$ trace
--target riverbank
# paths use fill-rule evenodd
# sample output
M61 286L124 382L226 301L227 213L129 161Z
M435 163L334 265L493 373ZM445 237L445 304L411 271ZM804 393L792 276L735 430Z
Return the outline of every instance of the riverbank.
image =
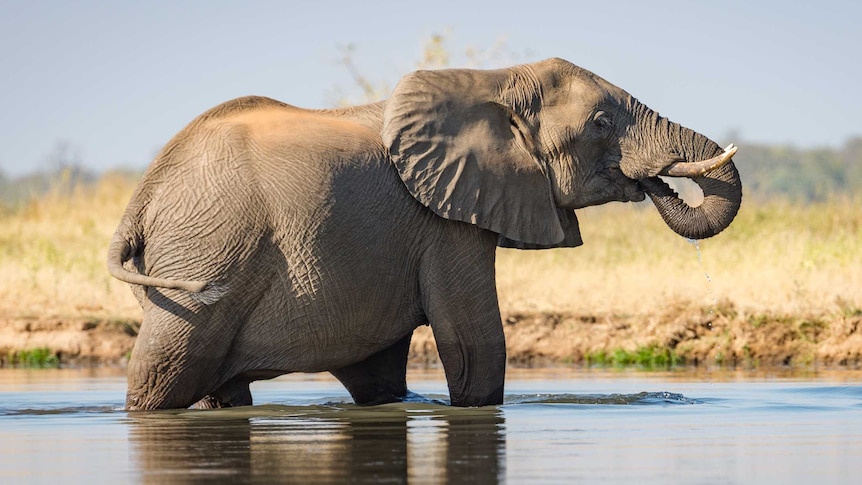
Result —
M578 211L584 247L541 251L497 250L497 286L511 364L534 365L580 363L615 365L682 363L702 365L861 365L862 356L862 201L858 197L802 205L779 201L757 203L746 200L732 225L716 237L695 243L673 234L649 204L612 204ZM127 285L111 278L103 265L108 243L137 181L110 173L96 184L53 193L16 208L0 208L0 362L10 362L14 355L43 348L66 364L122 364L130 352L140 323L141 309ZM417 365L437 362L431 332L424 327L416 331L410 361Z
M509 364L515 366L580 365L662 368L677 365L748 367L787 365L794 366L829 366L862 367L862 311L851 308L842 313L807 317L780 315L746 314L727 304L708 309L680 304L668 306L662 313L651 315L604 315L537 313L504 315ZM15 355L23 355L36 349L47 349L61 365L82 366L100 365L125 366L141 323L136 320L102 320L95 318L23 318L14 320L0 320L0 365L13 363ZM439 360L430 327L421 327L416 330L411 346L409 364L415 366L436 366Z

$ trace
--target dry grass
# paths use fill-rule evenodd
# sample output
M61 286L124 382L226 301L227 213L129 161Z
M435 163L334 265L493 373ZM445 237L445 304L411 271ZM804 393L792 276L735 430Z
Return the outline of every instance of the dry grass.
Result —
M738 310L752 314L825 314L862 308L862 204L858 199L803 206L780 202L761 204L745 203L738 218L728 230L713 239L700 242L700 255L694 245L669 231L652 207L614 204L579 212L585 245L581 248L543 251L500 250L498 254L498 284L503 314L542 312L609 315L655 314L680 303L708 308L729 302ZM79 189L72 194L49 194L18 210L0 213L0 317L11 319L31 317L88 317L122 319L140 319L140 309L126 285L110 278L103 268L108 242L136 183L124 177L107 175L96 186Z
M107 175L93 187L80 187L70 194L55 192L34 200L20 209L0 213L0 318L54 318L59 317L140 318L140 308L125 284L110 278L105 268L106 251L121 214L136 184L123 176Z
M532 252L505 250L498 253L498 288L504 313L544 311L583 314L654 314L680 302L708 308L729 302L740 311L756 314L828 314L862 307L862 201L845 199L805 206L783 202L745 203L733 224L719 236L695 244L669 231L652 207L616 204L588 209L578 214L585 244L582 248Z

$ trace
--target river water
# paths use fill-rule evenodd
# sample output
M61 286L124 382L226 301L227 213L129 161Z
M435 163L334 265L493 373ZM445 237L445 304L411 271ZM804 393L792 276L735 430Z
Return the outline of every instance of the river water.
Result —
M419 394L406 403L361 408L350 404L349 394L333 379L325 375L293 375L253 384L254 407L207 411L123 412L125 378L122 369L0 370L0 483L178 483L212 481L227 483L570 483L574 482L765 483L857 483L862 475L862 371L749 372L715 371L648 372L562 369L509 370L504 405L466 410L445 406L446 386L440 370L409 372L408 383Z

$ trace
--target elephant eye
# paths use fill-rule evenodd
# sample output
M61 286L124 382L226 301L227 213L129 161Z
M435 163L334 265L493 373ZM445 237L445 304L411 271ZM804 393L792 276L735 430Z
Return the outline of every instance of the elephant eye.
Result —
M602 111L597 111L593 117L593 123L594 125L600 133L605 134L609 131L612 126L612 121L610 117L606 112Z

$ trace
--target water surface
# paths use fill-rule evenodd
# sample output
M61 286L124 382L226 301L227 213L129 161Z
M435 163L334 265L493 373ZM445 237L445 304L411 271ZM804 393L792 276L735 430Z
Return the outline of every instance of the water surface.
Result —
M376 483L521 483L574 481L720 483L852 483L862 475L862 372L688 372L650 373L574 369L510 370L503 406L463 409L446 407L446 386L440 371L411 371L408 381L417 394L409 402L371 407L352 406L348 394L335 380L324 375L294 375L253 384L254 407L206 411L123 412L125 378L122 369L0 370L0 483L97 482L181 483L198 481L317 483L371 482Z

